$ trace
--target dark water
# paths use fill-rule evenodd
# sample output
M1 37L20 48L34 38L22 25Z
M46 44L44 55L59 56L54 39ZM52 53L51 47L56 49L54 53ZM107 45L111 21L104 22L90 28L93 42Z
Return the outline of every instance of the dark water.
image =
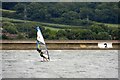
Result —
M49 62L40 62L40 58L38 52L35 50L4 50L3 49L2 54L0 57L2 57L2 77L5 78L118 78L118 51L116 50L49 50L51 61Z

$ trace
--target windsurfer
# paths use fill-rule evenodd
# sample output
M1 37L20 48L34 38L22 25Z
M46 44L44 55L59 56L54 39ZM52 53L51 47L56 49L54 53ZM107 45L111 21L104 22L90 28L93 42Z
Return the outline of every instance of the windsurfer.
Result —
M35 28L37 29L37 46L36 44L37 50L40 54L40 55L43 59L43 61L49 61L50 59L46 45L43 37L39 27ZM43 48L45 49L42 49Z
M43 59L43 61L48 61L50 60L46 57L45 56L43 52L41 52L43 51L37 48L37 50L40 54L40 55Z

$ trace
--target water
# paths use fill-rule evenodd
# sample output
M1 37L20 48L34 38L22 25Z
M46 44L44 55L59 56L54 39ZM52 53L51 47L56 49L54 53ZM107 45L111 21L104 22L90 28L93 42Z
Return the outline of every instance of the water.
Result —
M40 58L38 52L35 50L3 50L2 53L2 77L5 78L118 78L118 51L116 50L49 50L51 61L49 62L40 62Z

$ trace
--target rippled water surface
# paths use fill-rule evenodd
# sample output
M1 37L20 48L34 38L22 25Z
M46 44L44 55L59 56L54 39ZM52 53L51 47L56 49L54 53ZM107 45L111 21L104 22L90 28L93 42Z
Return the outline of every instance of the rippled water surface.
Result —
M47 62L40 62L40 58L38 52L35 50L3 50L2 52L2 56L1 54L0 57L2 57L2 63L0 59L0 61L2 64L2 77L5 78L117 78L118 76L118 51L116 50L49 50L51 61Z

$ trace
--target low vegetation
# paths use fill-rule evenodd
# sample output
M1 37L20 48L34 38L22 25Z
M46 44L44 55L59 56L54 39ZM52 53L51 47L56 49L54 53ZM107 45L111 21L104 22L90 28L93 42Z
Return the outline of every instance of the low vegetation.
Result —
M114 39L112 40L116 39L115 40L119 39L118 35L119 33L119 27L112 27L105 24L96 23L90 26L85 28L82 26L77 26L65 25L55 24L39 22L31 21L20 20L7 18L3 18L3 33L8 33L18 35L14 37L16 38L11 37L10 35L8 36L3 35L3 39L35 39L36 37L36 26L39 26L41 28L43 35L46 38L44 39L55 40L57 39L58 40L64 39L63 40L65 39L70 40L75 40L73 39L80 40L109 40Z
M105 3L100 2L96 3L97 2L92 2L84 3L86 2L80 3L48 3L41 2L39 3L29 2L25 3L17 2L12 2L6 3L8 2L3 2L2 9L0 9L2 12L2 39L36 39L36 26L38 26L41 28L43 35L45 39L54 40L79 40L118 40L120 39L119 34L120 34L119 19L120 18L118 15L120 12L118 5L120 5L120 3L116 2L110 2L112 3L103 2ZM0 18L1 20L1 16Z

